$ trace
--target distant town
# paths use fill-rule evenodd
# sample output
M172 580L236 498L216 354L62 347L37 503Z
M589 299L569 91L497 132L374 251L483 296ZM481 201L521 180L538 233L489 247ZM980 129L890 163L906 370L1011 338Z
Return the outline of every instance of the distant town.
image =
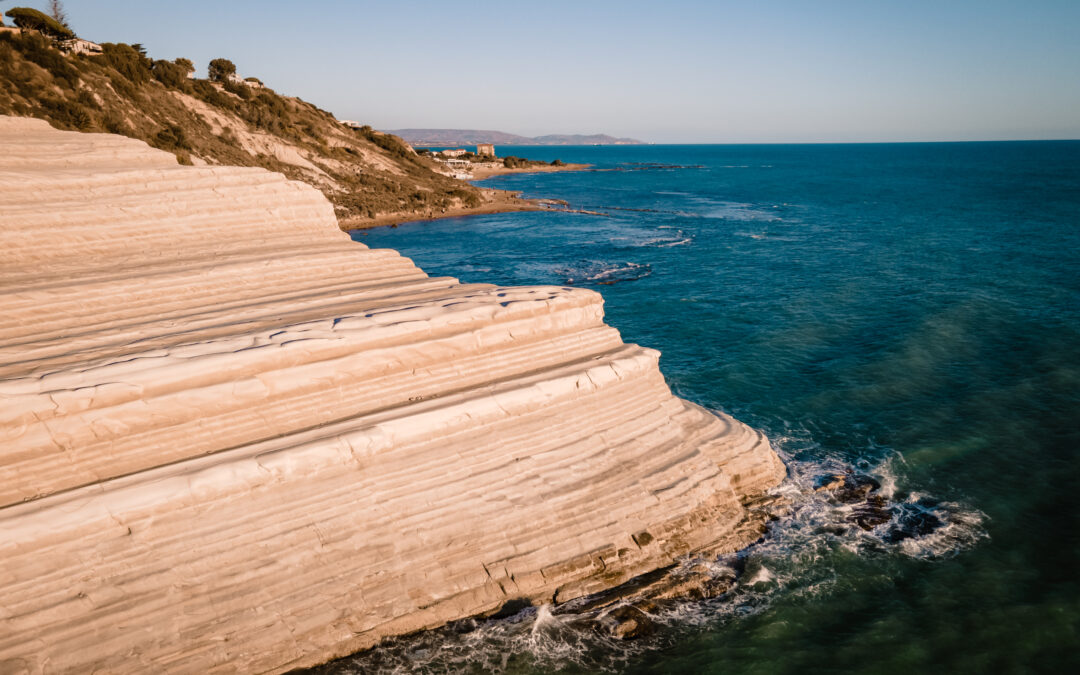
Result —
M466 181L480 179L503 173L529 171L578 170L585 165L569 165L558 159L548 162L528 159L511 155L501 158L497 156L494 143L486 142L474 143L475 152L463 147L441 147L435 144L428 144L436 147L416 147L405 139L407 148L416 154L433 160L443 167L440 173L453 178ZM355 130L371 129L370 127L354 120L340 120L340 124Z
M474 174L469 170L475 163L497 164L494 144L488 143L476 144L476 152L471 152L464 148L454 148L435 151L424 148L417 150L418 154L425 154L453 169L450 175L455 178L466 180L471 180L475 178Z

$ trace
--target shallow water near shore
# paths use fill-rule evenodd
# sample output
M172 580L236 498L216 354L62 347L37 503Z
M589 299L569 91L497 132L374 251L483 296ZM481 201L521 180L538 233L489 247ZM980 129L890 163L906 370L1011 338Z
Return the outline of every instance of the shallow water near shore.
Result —
M1080 588L1075 574L1080 567L1080 301L1080 142L754 146L499 147L499 154L593 164L594 171L502 176L482 184L567 201L571 208L604 214L529 212L458 218L353 233L365 245L398 249L431 274L510 285L573 283L602 292L608 321L629 341L661 349L661 367L676 394L764 430L790 465L793 514L774 523L763 541L740 558L714 561L743 568L736 587L718 599L682 602L659 615L657 634L627 643L571 630L548 607L530 608L511 618L409 636L330 667L330 672L408 671L441 672L807 672L1070 672L1079 668ZM881 530L842 527L843 515L811 489L817 475L850 467L875 475L898 504L931 504L945 524L928 535L891 543Z

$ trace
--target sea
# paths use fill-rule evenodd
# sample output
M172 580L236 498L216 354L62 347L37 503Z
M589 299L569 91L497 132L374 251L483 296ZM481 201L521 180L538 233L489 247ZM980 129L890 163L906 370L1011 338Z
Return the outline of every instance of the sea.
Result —
M327 672L534 673L1076 673L1080 665L1080 141L966 143L496 147L499 154L591 164L589 171L501 176L478 184L567 201L567 210L486 215L421 222L352 233L367 246L396 248L431 274L506 285L549 284L588 287L603 294L607 322L620 330L624 340L660 349L662 370L675 394L762 429L788 464L791 513L772 523L763 540L734 559L708 561L744 570L736 586L720 598L682 601L657 611L655 634L626 642L572 629L547 606L534 607L500 620L473 621L397 639L329 666ZM897 542L886 524L864 531L813 487L822 475L849 470L875 477L899 514L930 513L935 527Z

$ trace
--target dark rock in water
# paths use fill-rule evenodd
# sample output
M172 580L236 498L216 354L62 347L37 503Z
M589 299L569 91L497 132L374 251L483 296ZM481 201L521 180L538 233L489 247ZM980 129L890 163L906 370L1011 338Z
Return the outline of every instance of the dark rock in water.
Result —
M847 520L855 523L864 530L871 530L876 527L892 520L893 514L885 499L878 495L872 495L862 504L855 506Z
M648 615L653 615L659 608L659 604L650 600L646 599L633 603L633 607L635 607Z
M488 617L492 619L501 619L513 616L528 608L533 606L532 602L526 598L512 598L504 603L501 607Z
M815 492L837 490L844 485L844 474L833 474L820 477L816 480Z
M634 578L618 586L581 598L557 605L552 612L556 616L569 613L580 614L599 611L618 603L653 595L653 589L662 587L670 582L673 567L668 567L652 571Z
M564 625L574 630L592 632L622 640L628 640L643 637L656 631L657 627L651 616L664 607L683 599L705 600L723 595L735 585L737 575L735 569L699 561L654 571L633 579L619 586L587 597L575 599L554 607L553 615L566 617Z
M942 520L930 511L935 503L921 500L916 504L899 504L889 501L877 492L881 487L880 482L870 476L850 470L846 473L829 474L819 477L815 482L815 492L828 492L832 503L853 505L845 520L867 531L896 520L883 538L886 543L896 543L908 538L925 536L943 525Z
M715 598L729 591L735 585L736 575L734 570L717 573L710 570L706 565L699 564L677 574L670 575L660 583L653 585L648 591L647 597L658 600L689 598L700 600Z
M692 598L697 599L708 599L717 597L727 592L733 587L735 580L734 576L730 577L707 577L700 580L700 583L689 589L687 595Z
M868 476L856 475L849 475L846 478L843 486L834 492L834 495L838 501L845 504L857 502L868 497L872 492L877 490L881 487L878 481Z
M656 631L656 624L646 613L636 607L629 605L623 605L607 613L602 619L602 623L612 637L623 640L634 639L650 635Z
M446 628L456 634L466 634L474 631L479 627L479 623L473 618L469 618L448 623Z
M880 482L865 474L846 473L848 474L834 474L825 476L818 479L815 491L823 491L832 493L832 497L839 502L845 504L856 503L865 499L873 492L881 488Z
M944 523L939 517L931 513L923 511L908 510L904 509L898 518L896 523L885 536L885 540L891 543L896 543L906 539L924 536L929 534L941 527Z
M850 520L855 523L864 530L870 531L879 525L889 522L892 516L890 512L886 510L869 507L865 508L861 507L850 516Z

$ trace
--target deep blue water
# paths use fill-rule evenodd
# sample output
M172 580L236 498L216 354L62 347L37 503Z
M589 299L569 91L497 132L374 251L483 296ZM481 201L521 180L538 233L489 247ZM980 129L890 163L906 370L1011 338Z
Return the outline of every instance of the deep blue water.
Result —
M524 672L616 670L623 672L1078 672L1080 604L1080 190L1080 141L936 144L496 148L501 154L592 163L597 171L498 177L482 184L567 200L571 207L603 215L545 212L469 217L383 228L353 235L370 246L398 248L431 274L504 284L581 284L603 293L608 321L628 340L662 350L661 367L677 394L711 408L724 410L765 431L792 465L793 480L806 480L824 467L854 466L883 478L898 500L930 499L950 514L948 531L901 546L824 526L819 505L805 503L751 554L772 580L742 587L721 600L687 604L663 619L664 630L643 642L614 645L548 631L535 616L459 636L435 633L389 646L355 667Z

